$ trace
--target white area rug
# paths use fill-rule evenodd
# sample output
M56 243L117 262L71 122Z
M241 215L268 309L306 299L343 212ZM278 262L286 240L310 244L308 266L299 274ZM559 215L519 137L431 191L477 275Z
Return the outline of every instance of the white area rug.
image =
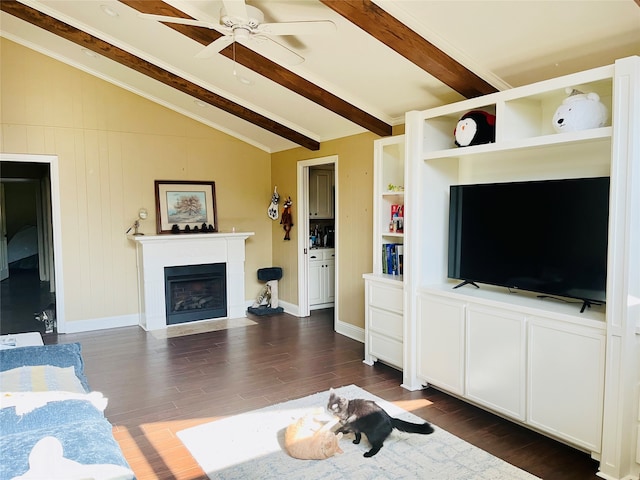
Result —
M339 443L344 453L325 460L300 460L289 457L283 447L284 431L288 425L306 413L311 413L319 407L325 407L329 397L328 391L194 427L178 432L178 436L211 479L247 479L362 480L404 479L463 480L529 480L537 478L435 426L435 432L429 435L410 434L394 430L378 454L370 458L364 458L362 454L370 448L365 436L360 445L353 445L351 436L344 437ZM417 423L424 422L420 418L353 385L335 389L339 394L348 398L362 398L374 400L393 416Z
M172 338L177 337L207 332L234 328L253 325L258 323L247 318L237 318L235 319L222 319L188 323L169 326L165 329L158 330L154 330L150 332L155 338L160 339Z

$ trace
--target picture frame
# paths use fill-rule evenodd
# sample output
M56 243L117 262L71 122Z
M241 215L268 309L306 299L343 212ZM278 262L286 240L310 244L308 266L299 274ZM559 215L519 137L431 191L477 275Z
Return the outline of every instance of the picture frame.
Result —
M157 234L166 234L189 231L193 232L197 226L199 232L205 233L218 232L215 182L199 181L177 181L155 180L155 186ZM201 228L204 223L208 227L206 232Z

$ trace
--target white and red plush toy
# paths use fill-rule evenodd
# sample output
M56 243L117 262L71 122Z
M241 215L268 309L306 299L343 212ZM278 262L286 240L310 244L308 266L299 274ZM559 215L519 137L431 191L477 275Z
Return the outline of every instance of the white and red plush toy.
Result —
M571 132L606 126L608 112L606 106L600 100L598 93L584 93L578 90L567 88L566 91L569 95L555 111L552 121L555 131L559 133L564 132Z
M487 112L480 110L473 110L463 115L458 122L454 130L455 144L460 147L465 146L476 145L495 142L495 116Z

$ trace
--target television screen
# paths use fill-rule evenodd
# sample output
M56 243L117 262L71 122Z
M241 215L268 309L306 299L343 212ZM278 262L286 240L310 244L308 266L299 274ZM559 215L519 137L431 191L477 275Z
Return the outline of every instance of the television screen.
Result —
M535 292L548 295L581 299L587 304L605 302L607 259L609 193L609 177L589 178L450 186L448 261L448 277L466 282L482 283Z

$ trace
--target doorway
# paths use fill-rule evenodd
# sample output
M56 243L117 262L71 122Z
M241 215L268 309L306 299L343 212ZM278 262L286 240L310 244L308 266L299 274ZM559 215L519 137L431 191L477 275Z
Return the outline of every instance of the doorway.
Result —
M298 237L298 299L300 316L305 317L310 315L311 308L310 301L310 267L309 263L310 257L310 243L311 225L309 205L310 193L310 170L317 168L331 169L333 174L333 184L331 190L333 209L332 240L336 260L338 256L338 248L339 230L337 213L339 209L338 180L338 156L334 155L315 159L306 160L298 162L297 173L297 194L301 208L298 208L298 223L301 227ZM338 262L335 262L335 268L332 272L335 291L334 309L334 327L337 322L338 316L339 293L338 282L339 275ZM314 226L318 224L326 227L323 222L314 222ZM323 243L325 238L323 234Z
M55 312L58 333L64 331L64 321L62 305L61 277L60 211L57 156L44 155L0 154L0 168L3 197L0 212L3 240L0 252L3 278L0 282L0 292L2 303L0 311L0 333L5 334L33 331L45 332L44 322L37 321L34 314L47 310Z

